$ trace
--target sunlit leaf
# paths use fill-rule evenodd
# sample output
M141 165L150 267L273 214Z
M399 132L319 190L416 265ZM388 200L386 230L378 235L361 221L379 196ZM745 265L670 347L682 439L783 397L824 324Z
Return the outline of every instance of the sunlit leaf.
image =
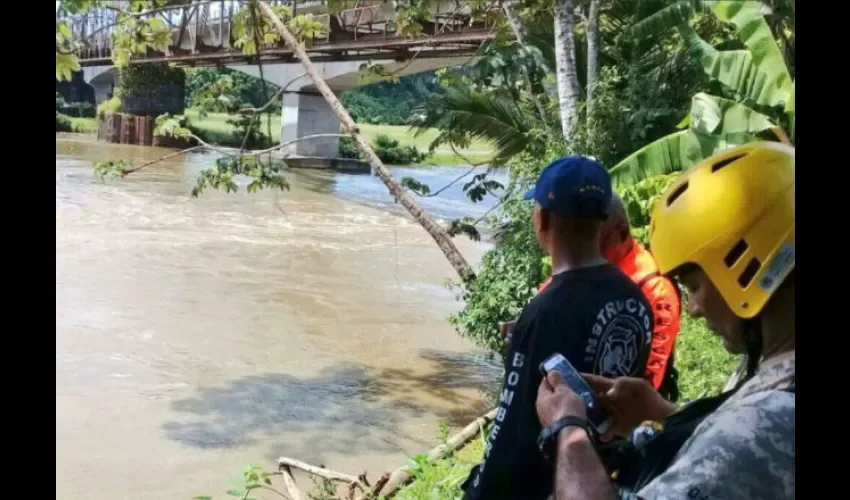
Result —
M693 97L690 115L690 129L696 133L708 135L727 136L744 133L753 134L773 128L775 124L771 122L770 118L746 106L731 100L703 93L698 93Z

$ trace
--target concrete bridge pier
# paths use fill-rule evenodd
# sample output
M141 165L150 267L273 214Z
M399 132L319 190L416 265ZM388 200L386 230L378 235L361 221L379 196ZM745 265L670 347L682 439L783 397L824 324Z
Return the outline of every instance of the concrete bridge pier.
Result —
M94 89L95 103L99 104L110 97L118 83L118 72L111 66L91 66L82 68L84 81L90 85Z
M266 64L263 69L265 78L281 87L288 86L282 99L280 141L284 143L308 136L319 134L338 134L340 130L340 123L327 103L306 75L296 79L304 70L300 64ZM358 75L360 62L352 61L342 62L319 62L314 64L330 87L336 92L357 86L350 83L351 75ZM329 158L338 158L339 137L323 137L300 141L282 149L281 152L302 156L311 156ZM259 78L259 67L252 65L229 65L228 67ZM335 78L338 84L334 85Z
M281 128L281 144L308 136L319 134L336 134L340 132L340 123L323 96L317 92L311 92L303 90L294 93L286 93L283 97ZM333 158L338 157L339 137L321 137L298 142L289 147L285 148L288 152L303 156L312 156Z

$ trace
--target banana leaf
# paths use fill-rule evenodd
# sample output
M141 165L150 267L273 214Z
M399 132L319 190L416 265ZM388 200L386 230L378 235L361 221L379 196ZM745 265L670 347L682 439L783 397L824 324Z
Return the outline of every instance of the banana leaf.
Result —
M764 76L753 78L731 78L739 82L757 82L759 84L741 87L729 86L747 96L760 105L772 106L785 105L788 101L793 88L793 83L781 50L765 18L771 11L767 6L757 1L713 1L706 3L719 20L735 24L739 38L746 47L749 54L749 64L755 67L755 72ZM730 68L736 68L745 73L754 73L745 62L746 58L738 54L734 56L723 56L729 52L721 52L717 55L731 60L721 63ZM740 88L747 89L747 92L741 92ZM726 76L732 77L734 73Z
M765 130L772 129L775 125L767 116L735 101L703 93L697 93L692 100L689 125L693 132L704 135L727 136L732 136L736 134L748 134L753 135Z
M642 148L619 162L610 169L612 180L615 186L628 186L653 176L685 170L695 165L705 158L734 146L748 143L757 139L756 135L744 132L730 134L726 136L714 136L697 133L689 129L665 136Z

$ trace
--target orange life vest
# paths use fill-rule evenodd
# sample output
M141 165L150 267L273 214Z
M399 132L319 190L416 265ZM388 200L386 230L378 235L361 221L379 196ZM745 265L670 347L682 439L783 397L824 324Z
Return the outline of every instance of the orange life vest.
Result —
M659 273L657 264L653 256L639 242L635 241L632 247L619 261L614 263L640 287L653 310L654 322L653 336L645 374L645 378L657 389L661 387L674 347L676 337L680 329L680 319L681 305L680 296L675 284ZM551 276L538 288L538 293L544 290L552 280Z

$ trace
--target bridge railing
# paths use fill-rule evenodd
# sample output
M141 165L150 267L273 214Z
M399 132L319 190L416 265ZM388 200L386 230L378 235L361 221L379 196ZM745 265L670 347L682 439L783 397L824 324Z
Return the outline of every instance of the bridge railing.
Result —
M159 10L141 17L163 19L172 31L172 41L164 53L149 53L147 57L159 57L235 50L232 26L234 17L244 5L244 1L234 0L197 1L191 5ZM295 15L310 13L324 28L321 34L307 41L311 44L323 44L370 39L388 39L399 36L395 11L389 2L372 3L365 1L358 7L346 9L336 14L329 14L321 10L321 2L307 2L287 0L270 0L271 5L289 5ZM70 26L75 39L83 41L79 54L81 61L111 58L114 45L114 37L117 32L117 16L115 8L96 8L85 14L66 19ZM475 26L467 16L457 10L449 13L433 13L432 18L419 20L423 27L423 35L433 37L465 30L471 28L480 30L482 25ZM263 48L283 48L282 40L277 47L267 45ZM125 2L115 2L119 6Z

